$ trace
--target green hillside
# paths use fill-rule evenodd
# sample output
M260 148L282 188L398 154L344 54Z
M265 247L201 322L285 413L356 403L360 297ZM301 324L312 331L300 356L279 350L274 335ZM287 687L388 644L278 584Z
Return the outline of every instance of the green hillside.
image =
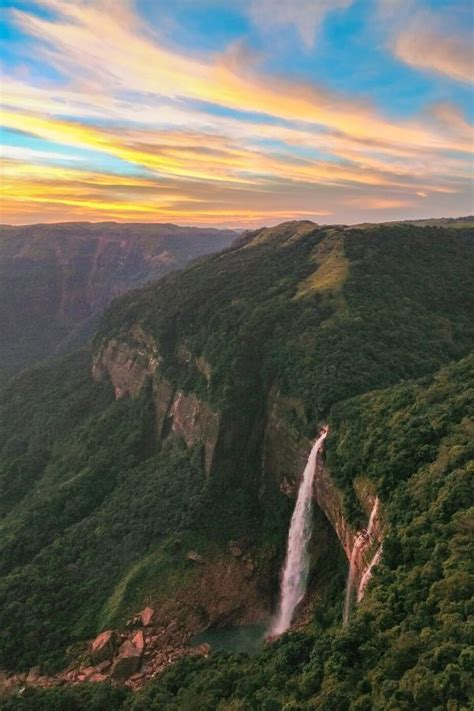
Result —
M471 426L473 322L472 318L473 228L395 224L363 228L319 227L311 223L288 223L243 236L237 245L112 302L88 350L27 370L4 387L0 403L0 667L14 672L39 664L49 674L84 652L85 642L104 628L123 626L130 616L148 603L192 633L213 624L242 623L274 609L292 502L271 464L272 427L281 427L281 446L314 437L318 426L329 420L326 461L336 486L344 498L346 519L357 528L366 519L353 482L363 476L382 501L387 531L382 561L348 628L340 627L346 562L331 526L316 507L310 580L313 602L309 623L250 658L219 654L181 661L132 697L103 685L33 691L9 701L6 708L93 708L236 710L325 709L329 710L468 709L469 689L466 625L468 606L467 552ZM228 551L237 540L255 570L219 614L201 589L203 576L237 564ZM168 408L162 420L158 394L166 389L195 406L204 428L199 437ZM143 382L135 394L116 399L107 374ZM209 421L219 423L210 461ZM152 348L155 372L150 372L145 348ZM195 550L206 564L198 566L187 556ZM298 472L297 445L288 457Z

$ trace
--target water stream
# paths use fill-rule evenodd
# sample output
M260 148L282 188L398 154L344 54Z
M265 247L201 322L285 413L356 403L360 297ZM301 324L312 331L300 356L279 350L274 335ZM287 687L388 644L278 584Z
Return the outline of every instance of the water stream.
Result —
M302 478L294 511L292 517L289 532L286 559L284 564L278 612L270 631L270 636L278 636L285 632L290 626L295 609L304 596L308 574L309 564L307 548L310 540L312 527L312 506L313 484L316 468L318 453L327 435L327 427L323 428L310 453Z
M354 584L356 577L360 571L360 559L363 552L372 542L379 506L379 500L376 496L369 520L367 529L361 531L356 538L351 554L348 577L346 587L343 615L343 626L347 625L349 620L352 598ZM365 587L370 578L372 567L378 563L377 552L360 581L357 593L357 598L358 602L362 598ZM369 576L364 583L364 587L361 587L366 573Z

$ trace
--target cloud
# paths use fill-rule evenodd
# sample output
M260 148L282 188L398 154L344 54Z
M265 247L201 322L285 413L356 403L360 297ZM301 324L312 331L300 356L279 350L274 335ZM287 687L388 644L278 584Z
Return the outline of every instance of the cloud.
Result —
M58 69L87 82L87 93L95 86L94 95L119 93L133 87L134 92L163 99L200 101L234 110L251 112L288 121L302 121L329 128L359 139L371 139L375 136L381 141L402 145L456 148L443 133L434 133L421 124L407 121L395 123L385 118L370 106L351 97L337 94L312 84L290 82L282 78L255 73L249 66L239 67L225 55L208 59L193 57L167 49L151 40L140 28L134 16L126 17L127 6L119 4L121 13L118 17L99 0L93 4L81 2L69 3L59 0L43 0L61 13L58 19L51 20L16 11L15 16L20 27L46 46L42 55ZM107 27L107 42L97 31L97 27Z
M191 54L169 46L143 26L132 2L41 0L52 14L42 18L31 12L14 12L19 27L33 37L35 58L55 68L62 79L32 83L27 78L5 77L2 88L3 124L43 141L42 155L28 148L16 148L10 153L2 212L18 220L57 219L163 219L182 223L244 225L268 223L299 216L315 218L335 215L337 221L347 221L346 206L359 219L368 219L371 210L395 210L417 203L416 195L425 194L427 206L464 212L457 207L468 195L469 163L465 156L472 148L472 129L453 104L438 104L418 119L390 119L367 102L311 84L263 73L245 44L235 43L223 54ZM49 143L64 145L63 156L80 155L86 148L88 171L49 163Z
M471 0L457 0L450 10L433 10L416 0L378 0L378 15L382 22L392 28L391 48L397 58L411 67L433 74L441 75L462 83L471 83L474 78L474 54L472 40L472 29L474 21L474 12Z
M346 9L352 4L353 0L250 0L248 10L250 19L262 30L266 32L276 29L285 29L290 25L294 25L306 47L310 49L313 45L319 29L328 14L333 11Z
M441 21L435 21L431 16L421 13L412 22L408 28L400 33L396 39L394 47L395 55L409 65L429 72L433 72L447 76L459 82L471 83L474 78L474 66L472 41L457 34L453 36L447 35L445 29L441 27Z

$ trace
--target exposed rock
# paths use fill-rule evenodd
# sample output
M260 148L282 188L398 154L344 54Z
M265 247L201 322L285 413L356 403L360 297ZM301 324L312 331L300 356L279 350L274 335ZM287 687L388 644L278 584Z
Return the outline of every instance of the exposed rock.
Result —
M38 666L33 666L29 671L25 680L26 684L35 684L37 683L39 678L40 678L40 667Z
M212 411L207 403L203 402L193 393L188 394L178 391L175 396L171 405L169 414L172 418L172 432L183 438L189 448L202 441L205 449L205 463L206 473L210 473L214 452L219 432L220 419L219 414Z
M156 414L156 429L158 441L166 435L165 423L169 417L172 432L183 439L189 448L200 442L204 444L206 473L210 472L219 433L220 416L193 393L176 392L176 387L161 376L159 367L162 361L156 340L140 326L134 326L126 337L114 338L103 344L94 357L92 372L93 376L97 381L108 374L115 389L116 399L126 396L137 397L145 383L151 378L153 383L153 389ZM192 361L192 354L180 344L185 364Z
M96 672L95 668L91 666L88 667L80 668L77 678L80 681L84 681L89 680L91 676L95 674Z
M139 670L141 662L142 652L138 649L127 639L121 646L119 651L119 655L112 666L111 677L115 682L123 682Z
M109 660L105 660L96 666L96 668L97 672L102 673L108 670L109 670L113 663Z
M144 635L142 630L138 630L133 636L131 640L132 644L138 649L143 652L145 645Z
M113 339L108 342L94 359L92 371L94 379L101 379L107 372L115 389L115 395L117 399L127 395L137 397L142 387L149 376L153 375L161 360L154 339L143 331L141 327L136 326L130 333L130 342L120 341Z
M107 680L107 675L97 672L93 674L92 674L88 680L89 681L93 683L99 683L103 682Z
M263 468L265 477L276 480L282 493L296 497L297 482L306 464L307 457L311 447L311 441L300 433L305 423L304 411L298 399L282 396L275 388L269 393L267 423L265 434ZM335 483L320 454L317 461L317 470L314 480L314 497L319 507L325 515L335 532L349 562L358 532L350 526L345 515L344 498L342 493ZM380 544L383 535L381 518L379 514L374 526L372 540L373 545L364 548L357 573L359 577L370 563L376 545ZM375 500L375 493L365 481L361 480L355 488L360 504L369 517ZM289 423L296 419L302 423L299 428Z
M155 612L152 608L148 607L146 607L139 613L140 617L141 624L145 627L149 626L153 617L155 613Z
M164 436L165 423L175 394L175 386L163 378L159 377L157 372L153 381L153 394L155 406L156 431L159 442Z
M236 545L232 545L229 550L232 556L233 556L236 558L237 558L241 557L242 553L242 551L240 547Z
M92 661L96 664L105 660L109 659L113 656L117 643L117 633L111 630L106 630L99 634L92 643L91 646L90 654Z
M200 654L206 657L209 655L212 649L210 644L208 643L201 643L197 648Z
M202 563L203 559L201 555L195 551L189 551L186 556L187 560L188 560L195 562Z

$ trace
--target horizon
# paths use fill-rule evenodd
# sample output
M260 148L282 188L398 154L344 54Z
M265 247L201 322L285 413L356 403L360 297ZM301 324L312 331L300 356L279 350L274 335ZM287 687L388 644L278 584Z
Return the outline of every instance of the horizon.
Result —
M450 218L472 214L472 161L474 105L472 101L472 3L464 0L237 0L231 5L221 0L179 0L169 9L163 0L76 0L6 0L2 9L2 97L3 191L1 223L14 226L68 222L166 223L187 226L247 230L298 220L347 225Z
M463 215L433 217L423 216L419 218L407 219L359 222L355 223L347 223L315 222L306 218L295 218L291 220L285 220L278 222L271 222L253 227L239 227L193 224L180 224L173 222L167 222L155 220L140 221L124 220L68 220L44 222L16 223L6 223L0 222L0 228L22 228L48 226L75 225L107 225L168 226L180 228L186 228L208 230L240 232L268 229L294 222L310 222L320 228L335 227L356 227L368 225L378 225L425 222L450 222L474 220L474 215L470 214Z

